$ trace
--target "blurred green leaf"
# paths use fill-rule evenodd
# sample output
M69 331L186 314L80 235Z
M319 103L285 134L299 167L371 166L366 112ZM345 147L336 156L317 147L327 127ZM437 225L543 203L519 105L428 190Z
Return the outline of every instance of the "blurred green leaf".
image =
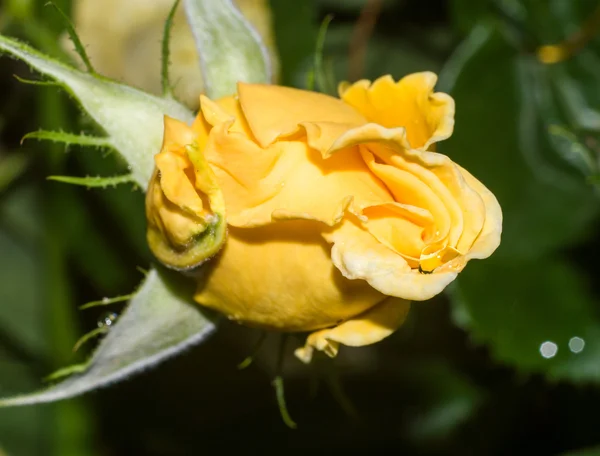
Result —
M36 240L37 229L42 223L39 213L38 194L33 187L20 187L0 200L0 248L3 260L0 267L0 329L9 330L14 338L29 351L43 357L47 354L47 346L44 340L44 322L40 315L39 305L44 296L40 284L40 255L38 250L39 238ZM5 217L15 215L10 219Z
M46 183L54 195L52 205L49 211L49 217L56 221L62 221L59 228L59 233L64 251L77 267L88 279L91 285L101 293L115 293L127 291L129 286L137 280L137 273L124 260L122 250L115 249L107 233L103 229L109 223L97 223L98 216L81 195L72 188L59 183ZM118 189L109 189L101 193L110 194L116 193ZM134 215L127 223L135 225ZM128 188L125 194L137 194ZM73 303L72 310L77 306Z
M489 11L489 1L480 1L474 2L471 0L451 0L449 13L454 26L460 32L465 35L471 31Z
M32 15L34 8L34 0L8 0L6 3L6 8L9 14L20 20L24 20L29 19Z
M49 344L47 336L54 317L48 318L52 309L49 295L43 280L48 274L41 245L42 237L38 231L43 224L42 212L39 202L39 192L33 187L29 185L14 188L0 200L0 248L3 258L0 268L0 366L0 395L5 396L27 389L34 389L39 383L39 377L50 368L56 347L53 339ZM80 401L49 407L32 407L11 412L5 411L0 412L0 446L11 455L37 455L76 456L88 451L90 432L85 412ZM60 328L63 333L69 333L68 328ZM55 423L60 432L48 424Z
M280 61L281 68L279 80L279 84L305 87L305 80L303 76L312 63L311 58L314 54L318 29L317 10L314 0L293 1L285 0L270 0L273 17L273 24Z
M600 447L593 447L589 448L571 451L565 453L561 453L561 456L600 456Z
M363 74L359 77L373 80L390 73L396 80L409 73L428 70L438 73L442 65L441 61L423 52L410 43L397 38L388 38L383 35L376 34L368 40L363 70ZM350 53L350 44L354 26L348 24L338 25L334 18L327 32L323 57L325 62L331 60L336 81L348 80Z
M0 455L50 456L55 454L52 444L52 428L48 425L55 417L49 408L35 407L29 407L16 410L0 410ZM4 353L0 349L0 368L2 375L0 382L0 394L7 395L15 392L22 388L34 388L37 384L34 373L22 363L4 359Z
M101 204L107 211L111 225L117 228L122 235L123 240L147 265L152 258L146 241L146 225L144 199L146 195L129 185L115 187L107 191L96 192L93 196L99 199ZM125 173L129 171L116 154L103 155L99 154L77 153L75 157L82 167L82 174L90 174L109 175ZM102 215L92 214L91 223L102 224Z
M0 158L0 192L4 191L7 187L23 173L26 169L30 159L25 153L13 153Z
M492 257L484 263L469 265L451 289L455 321L470 332L475 341L487 344L494 358L524 371L544 373L551 379L566 379L579 382L600 380L600 321L596 309L597 304L591 293L584 274L566 261L546 258L542 260L513 262Z
M594 152L584 145L574 133L561 125L549 125L549 131L550 137L556 149L563 157L567 161L580 170L583 175L588 176L595 175L598 171L598 162Z

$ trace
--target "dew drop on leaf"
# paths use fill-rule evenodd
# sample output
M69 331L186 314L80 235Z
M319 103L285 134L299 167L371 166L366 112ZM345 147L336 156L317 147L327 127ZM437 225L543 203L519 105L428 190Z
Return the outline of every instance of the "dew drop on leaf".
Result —
M108 312L100 316L100 317L97 322L97 326L100 328L104 328L105 327L107 328L113 325L117 319L118 318L118 314L114 312Z

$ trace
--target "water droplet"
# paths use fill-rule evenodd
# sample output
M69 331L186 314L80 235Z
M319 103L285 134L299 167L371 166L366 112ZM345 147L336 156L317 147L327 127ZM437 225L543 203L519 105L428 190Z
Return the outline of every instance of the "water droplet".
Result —
M102 301L104 304L108 304L110 300L108 297L104 297L102 300Z
M97 322L97 325L99 328L108 327L112 326L118 318L118 314L114 312L107 312L100 317Z
M545 341L547 342L542 343L540 347L540 352L543 357L547 359L553 358L557 353L558 349L558 347L556 343L549 341Z
M583 350L585 346L585 342L582 338L578 337L572 337L569 341L568 345L571 352L575 353L579 353Z

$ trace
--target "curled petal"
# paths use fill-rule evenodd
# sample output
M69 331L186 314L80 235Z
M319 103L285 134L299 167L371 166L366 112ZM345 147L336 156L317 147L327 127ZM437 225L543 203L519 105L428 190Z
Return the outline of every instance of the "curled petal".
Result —
M302 122L300 125L304 130L306 134L306 140L309 147L320 152L323 158L327 158L331 156L333 147L340 137L344 136L349 131L354 129L356 125L337 122ZM344 148L341 147L333 151L337 151Z
M331 254L332 260L344 277L353 280L359 279L367 281L372 287L386 295L414 301L422 301L430 299L438 294L450 283L455 279L466 263L464 257L460 257L428 274L421 273L416 269L412 268L404 258L378 241L368 232L356 224L346 220L341 226L330 233L325 234L326 239L333 243Z
M424 247L423 233L434 223L430 212L417 207L394 202L373 206L364 209L362 214L367 220L363 225L377 240L404 258L412 268L417 268L419 264L419 258Z
M425 209L431 213L435 222L435 230L430 223L431 232L425 232L424 240L430 245L430 253L448 248L454 249L458 252L466 253L482 231L486 215L486 204L478 189L483 186L471 176L468 181L460 167L446 156L435 152L409 148L401 128L390 129L374 124L368 124L346 132L333 143L327 154L343 153L350 147L360 146L362 155L370 170L383 181L394 196L396 201ZM436 262L429 262L431 268ZM477 182L476 189L471 183Z
M364 117L351 107L340 100L327 95L280 86L255 84L238 83L239 99L243 112L255 138L262 147L266 147L273 143L277 138L284 138L290 136L299 131L301 123L306 122L308 118L313 122L328 122L339 123L357 126L365 123Z
M200 119L204 120L204 124L208 127L214 127L224 123L228 123L228 130L233 132L242 133L249 138L254 137L246 120L237 97L232 96L219 99L214 101L201 94L200 99L201 116L199 114L193 128Z
M480 195L484 202L486 211L485 221L480 233L473 243L466 257L469 259L484 259L489 257L500 245L502 230L503 214L498 201L492 192L488 189L479 181L463 168L459 168L467 184L476 191Z
M390 335L402 325L406 319L410 306L410 302L405 300L391 297L387 299L365 312L344 322L333 328L318 331L309 335L304 347L296 349L295 354L302 362L307 363L311 361L314 349L325 352L330 357L336 356L339 348L339 344L356 347L368 345L378 342Z
M339 223L346 210L358 214L365 206L392 201L392 197L381 182L370 172L357 149L350 149L341 154L325 159L319 153L300 141L278 141L264 149L242 134L230 131L227 122L213 128L204 153L214 172L223 191L228 210L228 223L233 226L242 227L260 226L282 219L302 219L317 220L331 226Z
M373 122L388 128L405 127L407 138L412 148L428 149L434 143L448 138L452 133L454 125L454 101L448 94L432 92L438 77L432 72L423 72L409 75L396 82L389 76L384 76L371 83L365 79L352 84L344 83L340 85L339 91L341 99L365 116L369 122Z

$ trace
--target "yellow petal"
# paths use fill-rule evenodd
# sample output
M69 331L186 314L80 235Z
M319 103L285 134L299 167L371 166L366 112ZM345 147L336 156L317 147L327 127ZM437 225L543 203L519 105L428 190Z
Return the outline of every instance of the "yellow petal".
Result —
M214 101L203 95L200 96L201 106L201 110L202 116L198 116L205 119L207 123L212 126L216 126L222 123L229 123L229 130L233 132L244 133L248 138L253 139L253 135L247 122L238 100L237 96L225 97Z
M425 246L422 235L425 228L431 223L423 224L414 220L414 214L404 209L411 206L388 203L383 205L372 206L363 210L362 214L368 218L368 222L364 224L367 230L380 242L402 256L413 268L417 268L420 255Z
M168 244L176 246L184 246L188 243L190 239L205 230L206 226L202 217L197 217L169 200L165 195L161 187L158 175L158 170L155 170L149 186L146 198L148 223L149 230L156 232L156 237L166 237Z
M467 184L476 191L484 201L486 212L484 224L478 236L472 245L466 257L469 259L483 259L489 257L499 246L501 239L503 216L501 208L494 194L479 181L463 168L459 168Z
M339 348L339 344L356 347L368 345L378 342L395 332L405 322L410 306L410 302L402 299L394 298L387 299L363 313L344 322L333 328L321 330L308 336L305 346L296 350L295 355L303 362L310 363L314 349L325 352L330 357L336 356Z
M461 227L460 213L450 212L448 205L455 210L455 204L442 188L432 188L429 182L424 182L419 176L424 170L414 170L417 174L394 164L385 164L377 162L374 155L368 151L363 151L363 157L373 173L383 181L394 196L395 200L400 203L425 209L431 214L435 223L436 233L433 242L437 242L446 238L454 231L454 237L459 237Z
M327 243L322 238L322 224L309 221L297 220L273 223L266 226L254 228L229 228L228 241L218 257L206 266L204 279L199 282L195 298L198 303L224 313L231 319L253 326L286 331L308 331L330 326L363 312L386 298L363 281L351 281L344 278L332 264Z
M401 127L406 128L406 135L411 147L426 149L434 143L448 138L452 133L454 125L454 101L449 95L441 93L432 93L438 76L430 72L424 72L409 75L396 82L389 76L384 76L371 83L365 80L359 81L351 85L347 84L340 85L340 98L366 117L369 122L373 122L388 128Z
M195 131L183 122L165 115L163 121L164 128L162 150L173 146L180 147L183 145L192 144L197 138L198 134L205 134L205 132Z
M266 147L278 138L289 136L299 131L299 125L304 122L331 122L347 124L357 126L365 123L365 118L352 108L338 99L323 94L280 86L238 83L239 100L247 121L256 139L262 147Z
M207 123L214 127L222 123L235 121L236 117L235 112L226 109L217 102L210 99L204 95L200 95L200 109L203 117Z
M306 141L310 147L320 152L323 158L328 158L331 154L332 147L338 139L349 131L354 129L357 125L337 122L303 122L299 125L305 130L306 136Z
M401 128L390 129L374 124L367 124L344 133L332 145L327 154L334 155L350 147L361 145L363 156L373 173L383 180L398 202L426 209L431 213L435 222L435 230L427 234L426 243L433 245L439 250L449 247L463 253L467 252L483 228L486 215L486 205L478 191L469 184L456 164L445 155L433 152L408 148Z
M337 224L346 210L357 213L367 206L393 201L389 193L378 179L369 171L357 148L351 148L327 159L323 158L320 153L310 148L302 141L278 141L265 148L259 146L242 134L229 131L227 122L213 128L205 150L206 157L213 169L224 195L228 211L228 223L233 226L244 227L264 225L278 219L300 218L321 221L329 225Z
M193 185L186 172L191 170L191 163L185 158L177 154L165 151L160 153L155 156L156 167L160 173L160 186L167 199L188 213L201 215L203 211L204 207L202 200Z
M332 261L344 277L353 280L365 280L375 289L386 295L414 301L421 301L430 299L441 292L444 288L456 278L458 273L464 266L465 261L460 262L452 262L437 269L429 274L424 274L411 267L404 258L379 242L367 231L356 224L346 220L332 231L324 234L327 240L333 244L331 255Z
M185 146L193 144L198 134L185 123L164 115L164 129L162 150L155 157L156 166L162 176L160 185L168 200L190 214L201 213L203 209L203 203L186 173L192 171L192 166L185 151Z

